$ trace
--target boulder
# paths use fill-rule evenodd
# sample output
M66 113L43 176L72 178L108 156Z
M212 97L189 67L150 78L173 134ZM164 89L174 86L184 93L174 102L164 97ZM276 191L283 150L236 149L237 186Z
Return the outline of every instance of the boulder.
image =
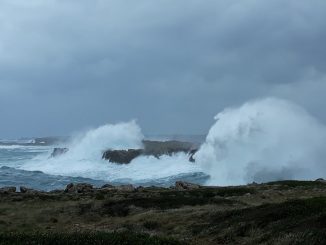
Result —
M60 156L68 152L70 150L67 148L54 148L54 149L50 157L53 158Z
M179 181L177 181L175 185L175 189L178 190L190 190L199 189L200 187L200 185L195 184L187 182Z
M103 185L100 189L100 190L111 191L115 191L130 192L136 190L134 186L132 185L123 185L115 186L108 184Z
M108 160L113 163L126 164L130 163L132 160L139 156L143 153L143 150L141 149L131 149L127 150L111 150L105 151L102 157L104 159Z
M0 188L0 193L8 194L11 193L15 193L16 191L16 187L2 187L4 188Z
M314 181L319 182L326 183L326 180L322 178L319 178Z
M20 186L20 191L21 193L25 193L32 194L39 193L39 191L29 188L22 186Z
M135 190L134 186L132 185L122 185L118 186L115 186L115 188L117 191L130 192Z
M70 193L85 193L92 192L93 190L93 186L89 184L85 183L82 183L76 184L71 183L67 185L65 191L63 192Z
M194 155L197 153L198 149L192 149L189 153L189 157L190 155L189 160L191 162L195 162L195 161Z
M111 188L109 189L114 188L114 186L110 184L106 184L102 186L101 189L104 189Z

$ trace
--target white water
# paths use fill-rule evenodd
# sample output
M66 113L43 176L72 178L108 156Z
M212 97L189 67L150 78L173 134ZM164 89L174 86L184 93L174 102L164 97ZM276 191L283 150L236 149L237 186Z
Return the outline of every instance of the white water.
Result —
M207 184L213 185L231 185L246 184L253 181L262 182L281 179L313 179L326 176L326 166L325 162L326 156L326 127L310 115L302 108L290 102L274 98L268 98L247 103L238 108L229 108L221 112L215 117L216 121L210 130L205 142L195 156L196 164L190 163L186 154L178 154L171 157L165 156L158 159L151 157L141 157L134 159L129 165L121 165L109 163L101 159L104 150L113 149L141 148L144 137L139 126L134 121L112 125L105 125L75 137L74 141L68 145L69 152L57 158L49 159L50 151L42 154L31 160L19 165L22 170L38 170L48 174L91 178L112 181L122 179L129 179L131 183L138 180L145 180L163 178L185 173L204 172L212 176Z
M190 173L197 172L201 169L188 161L189 156L183 153L177 154L172 157L164 156L159 159L152 157L140 157L133 160L129 165L123 165L110 163L102 159L103 152L108 149L119 149L142 148L142 141L144 137L141 132L141 130L134 120L130 122L112 125L108 124L78 136L68 145L69 151L64 155L54 158L49 158L49 152L36 158L22 165L20 169L29 170L38 170L48 174L90 178L111 181L122 179L130 179L131 182L134 181L163 178L185 173Z
M281 179L312 179L326 176L326 127L320 123L302 108L288 101L272 98L268 98L247 103L238 108L233 108L224 110L215 117L216 122L210 130L205 143L201 147L195 157L197 162L211 177L209 184L228 185L245 184L249 182L256 181L260 182Z

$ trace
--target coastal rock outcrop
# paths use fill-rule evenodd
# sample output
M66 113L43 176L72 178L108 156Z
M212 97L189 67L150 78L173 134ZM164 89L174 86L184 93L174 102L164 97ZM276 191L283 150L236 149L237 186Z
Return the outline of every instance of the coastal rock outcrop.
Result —
M67 185L65 191L63 192L68 193L83 193L92 192L94 188L93 187L91 184L84 183L80 183L76 184L71 183Z
M326 180L322 178L319 178L315 180L317 182L326 183Z
M144 148L142 149L115 150L108 150L104 152L102 158L109 161L114 163L125 164L129 163L134 159L140 156L153 156L159 158L164 155L170 156L174 154L182 152L188 154L189 154L189 162L195 162L194 155L198 149L193 143L177 141L154 141L144 140L143 143Z
M175 141L153 141L145 140L143 141L144 149L144 155L150 155L154 156L158 158L163 155L173 155L173 154L181 152L188 153L194 149L195 148L194 144L189 142Z
M200 187L200 185L195 184L187 182L179 181L178 180L175 184L175 189L178 190L190 190L199 189Z
M143 150L141 149L131 149L127 150L109 150L105 152L104 153L102 158L108 160L113 163L117 163L124 164L130 163L133 159L143 154Z
M123 185L114 186L110 184L106 184L104 185L99 189L103 190L114 191L120 192L118 191L125 192L131 192L135 190L135 187L132 185L131 184Z
M40 193L38 192L40 191L36 190L22 186L20 186L20 192L23 193L33 194Z
M68 152L70 150L67 148L54 148L54 149L50 157L53 158L57 157L64 154Z

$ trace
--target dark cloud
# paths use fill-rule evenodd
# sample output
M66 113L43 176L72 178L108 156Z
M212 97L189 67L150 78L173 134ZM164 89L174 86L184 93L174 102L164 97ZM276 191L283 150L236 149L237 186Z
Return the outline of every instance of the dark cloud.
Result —
M212 123L213 116L226 106L232 106L253 98L273 95L290 99L300 103L322 120L326 122L326 115L323 111L323 97L326 91L326 50L323 45L326 41L326 2L321 0L311 2L297 1L263 1L259 0L241 1L226 0L220 1L210 0L203 2L193 0L175 1L170 0L148 1L89 0L73 1L8 0L0 2L0 137L13 137L31 135L67 134L73 130L113 122L137 118L145 133L205 133Z

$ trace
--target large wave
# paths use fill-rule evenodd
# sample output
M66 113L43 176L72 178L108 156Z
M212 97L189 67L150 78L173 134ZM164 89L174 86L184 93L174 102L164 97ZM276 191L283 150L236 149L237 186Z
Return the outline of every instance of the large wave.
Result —
M140 128L134 120L126 123L108 124L95 129L90 130L87 132L74 137L73 141L69 145L69 152L65 156L74 159L83 159L96 160L101 159L102 155L100 154L104 151L108 149L121 149L142 148L142 141L144 137L142 133Z
M110 149L118 149L141 148L144 137L140 128L135 121L111 125L107 125L94 129L75 137L73 141L68 145L69 151L60 157L49 159L49 152L19 166L25 170L38 170L48 174L90 178L111 181L126 179L132 183L142 180L156 179L196 172L204 172L211 177L207 184L222 185L231 185L246 184L253 181L260 182L283 179L312 179L326 176L326 150L326 127L299 106L284 100L273 98L266 98L249 102L237 108L229 108L221 112L215 117L216 121L210 130L205 141L195 156L196 163L189 163L189 155L182 153L171 156L164 156L160 158L142 156L135 159L129 164L123 165L110 163L101 159L103 151Z
M181 174L199 172L200 168L188 161L189 156L183 153L177 154L172 157L167 156L163 156L158 159L152 156L142 156L135 159L129 164L124 165L111 163L102 159L103 152L108 149L129 149L131 148L138 149L143 147L142 142L144 138L140 128L135 121L131 122L105 125L76 136L73 141L66 146L70 149L67 153L55 158L49 158L49 153L41 155L23 164L20 169L33 171L37 170L48 174L90 178L109 181L127 180L132 183L148 180L152 180L174 176Z
M244 184L254 181L261 182L282 179L311 179L325 176L326 172L326 165L325 161L326 157L326 127L320 123L299 106L284 100L273 98L269 98L246 103L238 108L232 108L226 109L220 113L215 117L216 122L209 131L206 141L201 147L195 157L197 162L211 177L208 184L229 185Z

